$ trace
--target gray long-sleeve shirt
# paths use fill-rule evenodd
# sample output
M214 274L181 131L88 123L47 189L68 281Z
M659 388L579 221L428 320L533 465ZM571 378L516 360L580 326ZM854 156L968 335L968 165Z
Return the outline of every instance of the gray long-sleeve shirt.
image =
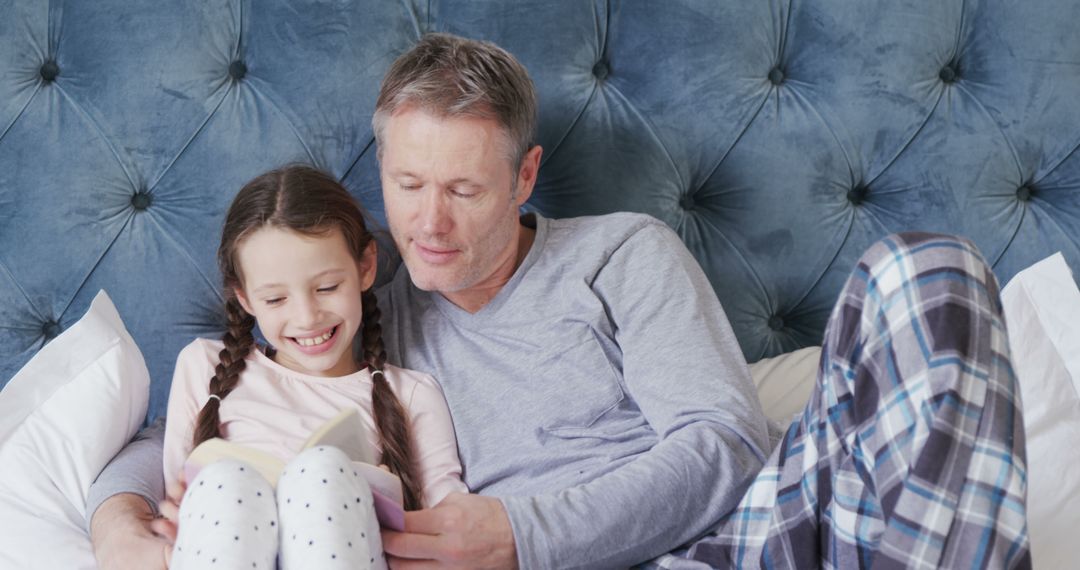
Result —
M522 568L605 567L625 566L660 555L704 533L738 500L769 452L768 430L748 370L724 312L703 272L673 231L650 216L619 214L556 221L529 214L522 221L536 226L535 242L515 274L490 303L472 315L437 295L415 289L403 267L381 294L380 307L388 318L384 336L391 363L433 374L443 387L455 426L466 483L473 492L499 497L508 511Z
M710 284L679 238L660 221L638 214L615 215L554 221L532 214L522 219L537 229L533 246L509 282L489 304L475 314L466 313L441 296L413 288L404 267L380 293L385 340L391 363L433 374L442 385L452 413L466 482L473 492L501 498L511 521L522 568L619 567L650 559L700 536L734 505L765 460L769 445L766 423L736 339ZM93 495L101 498L127 490L138 492L160 477L160 442L155 456L143 446L125 450L124 470L105 470Z

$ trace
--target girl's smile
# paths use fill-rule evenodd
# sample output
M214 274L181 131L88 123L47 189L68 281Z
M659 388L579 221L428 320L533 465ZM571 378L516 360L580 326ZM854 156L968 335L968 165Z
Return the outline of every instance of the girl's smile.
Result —
M299 349L303 352L310 355L320 354L332 348L335 342L338 337L337 332L341 326L337 325L317 334L303 337L288 337L290 341L296 344Z

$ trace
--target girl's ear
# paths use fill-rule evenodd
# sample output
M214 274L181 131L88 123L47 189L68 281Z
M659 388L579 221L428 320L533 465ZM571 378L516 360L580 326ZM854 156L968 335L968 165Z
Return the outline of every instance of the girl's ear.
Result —
M234 292L241 306L249 315L253 315L253 310L252 312L251 306L243 290L239 288L234 288Z
M358 263L358 267L360 278L361 291L365 291L371 287L374 283L377 271L378 259L376 242L373 238L365 249L362 260Z

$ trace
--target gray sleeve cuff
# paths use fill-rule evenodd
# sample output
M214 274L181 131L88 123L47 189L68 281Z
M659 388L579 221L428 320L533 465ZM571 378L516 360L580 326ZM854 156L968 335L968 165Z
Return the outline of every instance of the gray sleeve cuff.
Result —
M162 465L163 447L165 427L165 417L161 416L154 422L140 431L113 459L102 471L89 489L85 514L86 529L88 534L93 515L103 502L115 495L123 493L132 493L142 496L147 502L153 512L158 513L158 503L165 495Z
M577 558L564 551L560 553L568 555L561 560L549 540L551 534L543 523L543 518L536 515L536 497L498 497L502 503L510 521L515 542L518 566L522 570L528 570L559 567L574 568L574 566L565 566ZM563 549L571 548L571 544L563 543L558 546Z

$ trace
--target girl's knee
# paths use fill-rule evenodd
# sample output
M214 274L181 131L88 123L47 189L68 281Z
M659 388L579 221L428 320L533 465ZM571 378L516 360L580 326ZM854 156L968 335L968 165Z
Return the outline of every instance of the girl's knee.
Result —
M234 460L221 460L202 468L189 485L180 508L178 534L173 555L173 564L176 568L227 567L247 567L252 564L260 568L272 568L278 543L278 519L273 487L262 475L248 464Z
M289 466L297 466L301 468L314 467L339 467L351 464L351 460L341 450L336 447L330 446L317 446L303 451L290 461Z
M358 493L364 496L370 496L371 492L367 481L357 472L349 458L340 450L331 446L320 446L305 450L290 461L283 472L278 484L279 490L284 489L322 487L329 489L337 489L344 485L348 488L350 493Z
M219 491L227 489L242 489L261 496L273 496L273 487L256 469L243 461L228 459L214 462L200 469L196 477L189 482L184 497L184 503L189 498L199 493L208 494L212 491Z
M282 558L284 566L323 568L340 565L351 568L378 567L383 561L377 521L371 490L367 482L340 450L330 447L318 447L304 451L288 464L278 484L278 505L281 524Z

